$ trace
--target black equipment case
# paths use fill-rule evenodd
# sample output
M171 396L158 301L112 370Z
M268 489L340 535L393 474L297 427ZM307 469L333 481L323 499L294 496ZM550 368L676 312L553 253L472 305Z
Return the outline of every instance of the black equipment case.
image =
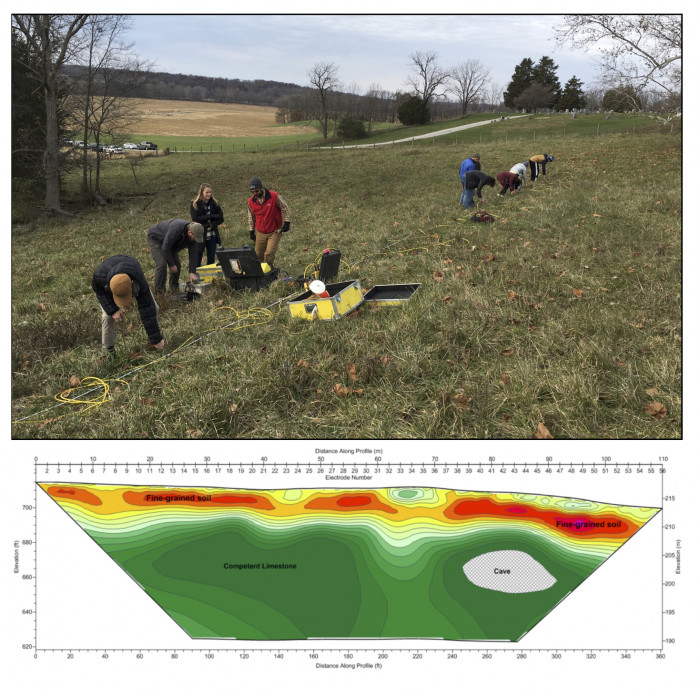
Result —
M233 289L257 291L270 285L277 277L277 268L266 272L263 269L253 247L247 245L240 248L217 249L216 254L224 275Z

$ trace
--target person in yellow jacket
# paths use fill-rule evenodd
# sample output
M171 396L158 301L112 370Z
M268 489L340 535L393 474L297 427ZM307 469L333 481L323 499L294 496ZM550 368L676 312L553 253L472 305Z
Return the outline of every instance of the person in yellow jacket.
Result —
M537 180L541 168L541 175L546 177L546 164L554 161L554 157L545 153L543 154L530 157L528 161L530 166L531 180L533 183Z

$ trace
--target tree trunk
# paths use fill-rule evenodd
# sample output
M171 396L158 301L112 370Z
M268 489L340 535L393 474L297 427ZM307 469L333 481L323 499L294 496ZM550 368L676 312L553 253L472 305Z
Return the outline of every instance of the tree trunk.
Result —
M44 161L46 186L44 207L48 213L58 213L60 209L60 176L58 150L57 97L55 87L56 81L50 66L50 57L47 52L45 59L48 79L44 83L44 93L46 105L46 147Z

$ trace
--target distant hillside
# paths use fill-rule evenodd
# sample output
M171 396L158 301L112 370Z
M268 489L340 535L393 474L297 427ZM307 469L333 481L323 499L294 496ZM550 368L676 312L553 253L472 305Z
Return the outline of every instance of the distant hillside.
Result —
M134 91L130 96L139 98L183 100L275 106L281 98L291 95L311 91L311 87L305 87L291 83L285 83L267 80L243 80L179 74L173 74L162 72L154 72L146 85ZM72 65L64 67L61 72L64 76L77 81L84 75L85 67Z

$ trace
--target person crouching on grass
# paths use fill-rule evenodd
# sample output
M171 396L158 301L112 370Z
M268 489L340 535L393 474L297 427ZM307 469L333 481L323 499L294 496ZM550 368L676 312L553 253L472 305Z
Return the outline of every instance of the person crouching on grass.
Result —
M147 242L150 253L155 263L155 288L157 294L165 294L166 280L169 270L169 288L171 292L177 292L179 284L180 264L179 252L184 248L188 249L190 281L197 281L196 271L199 259L199 249L204 240L204 228L200 223L187 221L182 219L171 219L155 224L149 228L147 234Z
M128 255L115 255L104 260L93 274L92 286L102 310L102 347L112 356L115 352L115 322L124 320L124 310L131 308L133 297L136 299L141 320L149 342L148 347L160 350L164 349L164 340L158 324L158 307L138 260Z
M470 171L466 173L464 180L465 186L463 208L476 207L474 200L475 193L480 203L484 203L481 193L484 186L494 187L496 182L495 178L480 171Z
M264 188L259 178L251 178L249 185L251 196L248 200L248 225L250 238L255 244L255 251L260 262L265 262L273 269L276 252L282 235L290 229L290 207L277 192Z
M528 161L530 166L531 174L531 180L533 183L537 180L540 173L542 177L546 177L546 164L554 161L554 157L545 153L541 155L531 156Z
M512 196L514 193L521 188L522 184L518 175L512 172L508 172L502 171L497 174L497 179L502 188L498 195L499 196L503 196L509 188Z

